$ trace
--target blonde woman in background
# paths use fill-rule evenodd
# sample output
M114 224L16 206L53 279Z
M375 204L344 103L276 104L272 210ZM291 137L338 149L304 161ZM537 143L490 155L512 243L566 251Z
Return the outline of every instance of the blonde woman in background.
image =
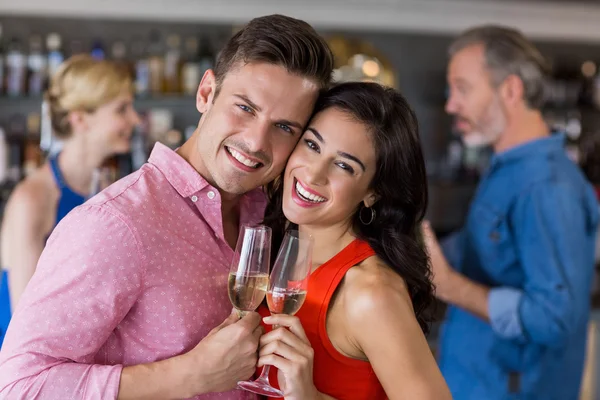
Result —
M7 203L0 233L2 278L0 284L0 342L1 346L11 314L35 270L38 259L52 230L69 211L81 204L89 197L95 170L108 158L116 154L129 152L130 146L130 136L135 125L139 123L139 117L133 107L132 82L129 72L108 61L97 61L86 55L78 55L67 60L54 75L45 97L49 107L50 117L54 133L64 144L59 154L51 156L40 168L29 176L16 187Z

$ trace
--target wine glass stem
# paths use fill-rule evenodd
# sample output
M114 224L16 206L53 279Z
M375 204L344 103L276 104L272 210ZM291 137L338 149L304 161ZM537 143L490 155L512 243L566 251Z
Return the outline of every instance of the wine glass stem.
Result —
M270 365L265 365L262 370L261 374L257 380L258 381L260 381L270 386L269 379L269 377Z
M262 370L261 374L257 380L262 382L270 386L269 377L270 365L265 365ZM272 330L279 328L279 325L273 325Z

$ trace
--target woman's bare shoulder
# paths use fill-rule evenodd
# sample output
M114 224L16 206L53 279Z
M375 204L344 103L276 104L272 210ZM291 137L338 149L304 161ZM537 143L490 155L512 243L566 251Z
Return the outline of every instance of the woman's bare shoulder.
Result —
M375 293L390 290L409 297L408 291L406 283L402 277L390 267L387 263L377 256L372 256L349 270L345 278L345 284L351 288L358 291L370 293Z
M348 271L344 280L345 303L347 310L350 314L369 312L382 313L386 314L390 312L398 313L402 310L412 313L412 304L406 283L402 277L376 255L365 260Z
M51 178L43 166L14 187L6 206L4 214L7 216L14 216L18 221L23 218L40 222L46 220L54 207L56 202L56 191Z

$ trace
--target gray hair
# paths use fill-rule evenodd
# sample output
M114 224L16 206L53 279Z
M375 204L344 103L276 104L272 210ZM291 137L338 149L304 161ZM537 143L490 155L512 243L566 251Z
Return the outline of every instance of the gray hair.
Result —
M529 108L536 109L541 109L546 99L546 89L549 76L551 72L551 68L547 60L533 44L519 31L508 27L489 25L485 25L470 29L461 34L449 47L450 58L461 50L474 45L483 45L485 54L486 64L491 76L492 85L497 88L509 75L515 75L522 81L524 89L524 99Z

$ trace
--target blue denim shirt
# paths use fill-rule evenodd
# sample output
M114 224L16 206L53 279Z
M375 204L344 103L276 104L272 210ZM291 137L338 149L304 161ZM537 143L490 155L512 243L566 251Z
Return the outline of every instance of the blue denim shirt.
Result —
M458 308L450 306L440 336L440 366L455 400L535 399L552 400L577 400L584 361L594 264L594 246L598 217L598 205L592 189L576 165L569 160L564 150L564 136L558 135L533 141L494 156L487 172L476 191L464 228L443 246L452 267L469 278L490 287L489 302L490 323Z

